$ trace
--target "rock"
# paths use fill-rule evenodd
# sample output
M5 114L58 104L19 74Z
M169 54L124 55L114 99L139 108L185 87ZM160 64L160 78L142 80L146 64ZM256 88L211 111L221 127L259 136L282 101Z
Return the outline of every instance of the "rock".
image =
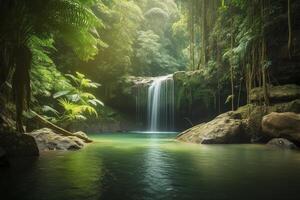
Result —
M38 145L38 147L40 151L54 150L78 150L84 147L85 146L85 142L81 139L77 137L73 136L64 136L56 133L52 130L48 128L44 128L26 134L33 136L35 139ZM84 132L79 132L75 133L77 134L86 137L88 136Z
M89 138L86 133L82 132L83 131L79 131L72 134L77 135L87 139L88 141Z
M248 135L244 133L243 124L241 119L237 119L233 112L228 112L220 115L210 122L201 124L191 128L184 132L179 135L177 139L181 141L194 143L205 144L222 144L241 143L245 143L251 141Z
M292 112L280 113L273 112L263 117L262 124L262 129L263 133L264 133L271 137L278 138L280 137L288 139L292 141L300 142L300 114L297 114Z
M287 112L291 112L300 113L300 99L289 102L282 103L278 103L268 106L261 106L253 104L248 104L239 108L237 111L234 111L234 115L240 115L243 120L243 122L245 126L245 132L249 134L252 138L251 137L252 142L257 143L267 143L272 137L262 133L262 120L264 116L272 112L280 112L278 113Z
M5 167L9 166L9 162L5 151L0 146L0 167Z
M293 84L287 84L289 85L274 86L270 85L268 89L269 93L269 98L270 102L284 102L291 101L296 99L300 99L300 86ZM263 95L263 91L262 87L257 87L259 88L255 88L250 91L250 101L253 102L258 102L264 98Z
M8 156L37 156L39 155L39 151L36 143L33 137L29 135L12 132L4 132L0 133L0 147L2 147Z
M275 148L284 149L296 149L298 148L295 144L288 140L283 138L275 138L271 140L267 143L267 146Z

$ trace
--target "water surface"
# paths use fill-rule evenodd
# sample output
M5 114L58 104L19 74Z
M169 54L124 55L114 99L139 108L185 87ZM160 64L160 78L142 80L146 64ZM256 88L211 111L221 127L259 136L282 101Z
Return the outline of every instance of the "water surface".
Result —
M174 141L175 134L153 134L130 133L126 134L102 134L92 136L95 142L84 149L76 152L46 152L36 159L14 159L11 169L0 169L0 195L3 200L15 199L26 200L108 200L112 199L129 200L161 200L175 200L238 199L299 199L300 187L300 154L296 151L281 151L269 149L262 145L198 145L181 143Z

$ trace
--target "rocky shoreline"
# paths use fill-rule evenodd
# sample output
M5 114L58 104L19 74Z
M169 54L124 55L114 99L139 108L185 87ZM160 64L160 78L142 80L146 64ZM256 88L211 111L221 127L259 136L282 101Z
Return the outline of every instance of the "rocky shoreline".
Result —
M236 111L231 111L220 115L211 121L209 122L200 124L189 129L178 135L177 140L187 142L202 144L225 144L248 143L268 143L268 146L283 148L294 149L300 144L300 87L296 85L286 85L284 86L270 87L270 101L273 103L269 106L259 105L261 93L261 88L256 88L251 91L251 103L240 108Z
M86 133L80 132L73 133L75 136L64 136L64 135L57 133L53 130L48 128L44 128L42 129L36 130L30 133L27 133L27 135L32 136L35 140L38 148L40 152L44 151L59 150L67 151L68 150L72 151L81 149L86 146L87 142L81 138L87 138L89 137L85 134ZM76 135L81 136L80 138L76 137Z
M91 141L85 133L79 132L73 133L73 136L66 136L58 133L48 128L43 128L32 132L23 134L14 132L1 132L0 137L0 166L6 166L8 162L8 158L15 157L34 157L39 156L40 152L57 150L64 151L72 151L79 150L83 148ZM82 139L86 137L86 140Z

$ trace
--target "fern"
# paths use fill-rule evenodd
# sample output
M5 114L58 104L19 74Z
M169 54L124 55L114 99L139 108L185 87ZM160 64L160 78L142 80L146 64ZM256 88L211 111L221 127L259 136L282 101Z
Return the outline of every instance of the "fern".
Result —
M43 0L33 0L29 1L25 0L2 0L0 4L0 62L3 63L3 72L1 85L8 80L10 72L13 72L13 77L12 86L13 88L17 113L17 126L18 130L23 132L22 117L22 113L29 103L31 95L30 80L30 67L40 60L45 60L51 64L51 59L46 52L33 46L39 46L43 48L46 46L40 38L49 38L50 35L62 37L66 43L72 47L80 59L84 60L88 60L94 57L98 52L98 46L105 46L105 44L100 38L95 28L103 26L101 20L95 16L90 7L97 1L93 0Z
M94 116L98 117L97 111L91 106L87 105L82 105L74 103L71 102L65 99L60 99L59 101L60 105L64 108L65 111L64 118L68 120L80 119L87 118L83 115L86 113L87 113L90 115L96 115Z

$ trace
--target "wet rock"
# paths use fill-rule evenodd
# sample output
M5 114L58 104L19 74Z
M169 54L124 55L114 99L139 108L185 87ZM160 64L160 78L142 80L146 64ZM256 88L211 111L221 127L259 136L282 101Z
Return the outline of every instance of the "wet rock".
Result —
M267 146L274 148L285 149L298 149L298 147L292 142L286 139L282 138L275 138L271 140L267 143Z
M263 133L264 133L271 137L279 138L279 137L288 139L292 141L300 142L300 114L292 113L294 112L279 113L273 112L263 117L262 123L262 127Z
M8 156L37 156L39 155L39 151L36 143L33 137L29 135L12 132L1 132L0 135L0 147L2 147Z
M191 128L184 132L179 135L177 139L181 141L194 143L205 144L222 144L241 143L245 143L250 141L249 135L245 134L243 126L242 120L237 117L231 112L220 115L210 122L201 124Z
M47 128L43 128L32 132L27 134L34 137L38 145L38 147L40 151L54 150L78 150L84 147L85 146L85 142L81 139L75 136L64 136L56 133L52 130ZM77 132L76 134L86 137L88 137L85 133L81 132Z
M289 85L272 86L272 85L268 87L269 95L269 100L272 102L284 102L291 101L296 99L300 99L300 86L293 84L287 84ZM251 90L250 95L250 101L252 102L256 102L263 101L264 99L263 91L262 87L258 87Z

